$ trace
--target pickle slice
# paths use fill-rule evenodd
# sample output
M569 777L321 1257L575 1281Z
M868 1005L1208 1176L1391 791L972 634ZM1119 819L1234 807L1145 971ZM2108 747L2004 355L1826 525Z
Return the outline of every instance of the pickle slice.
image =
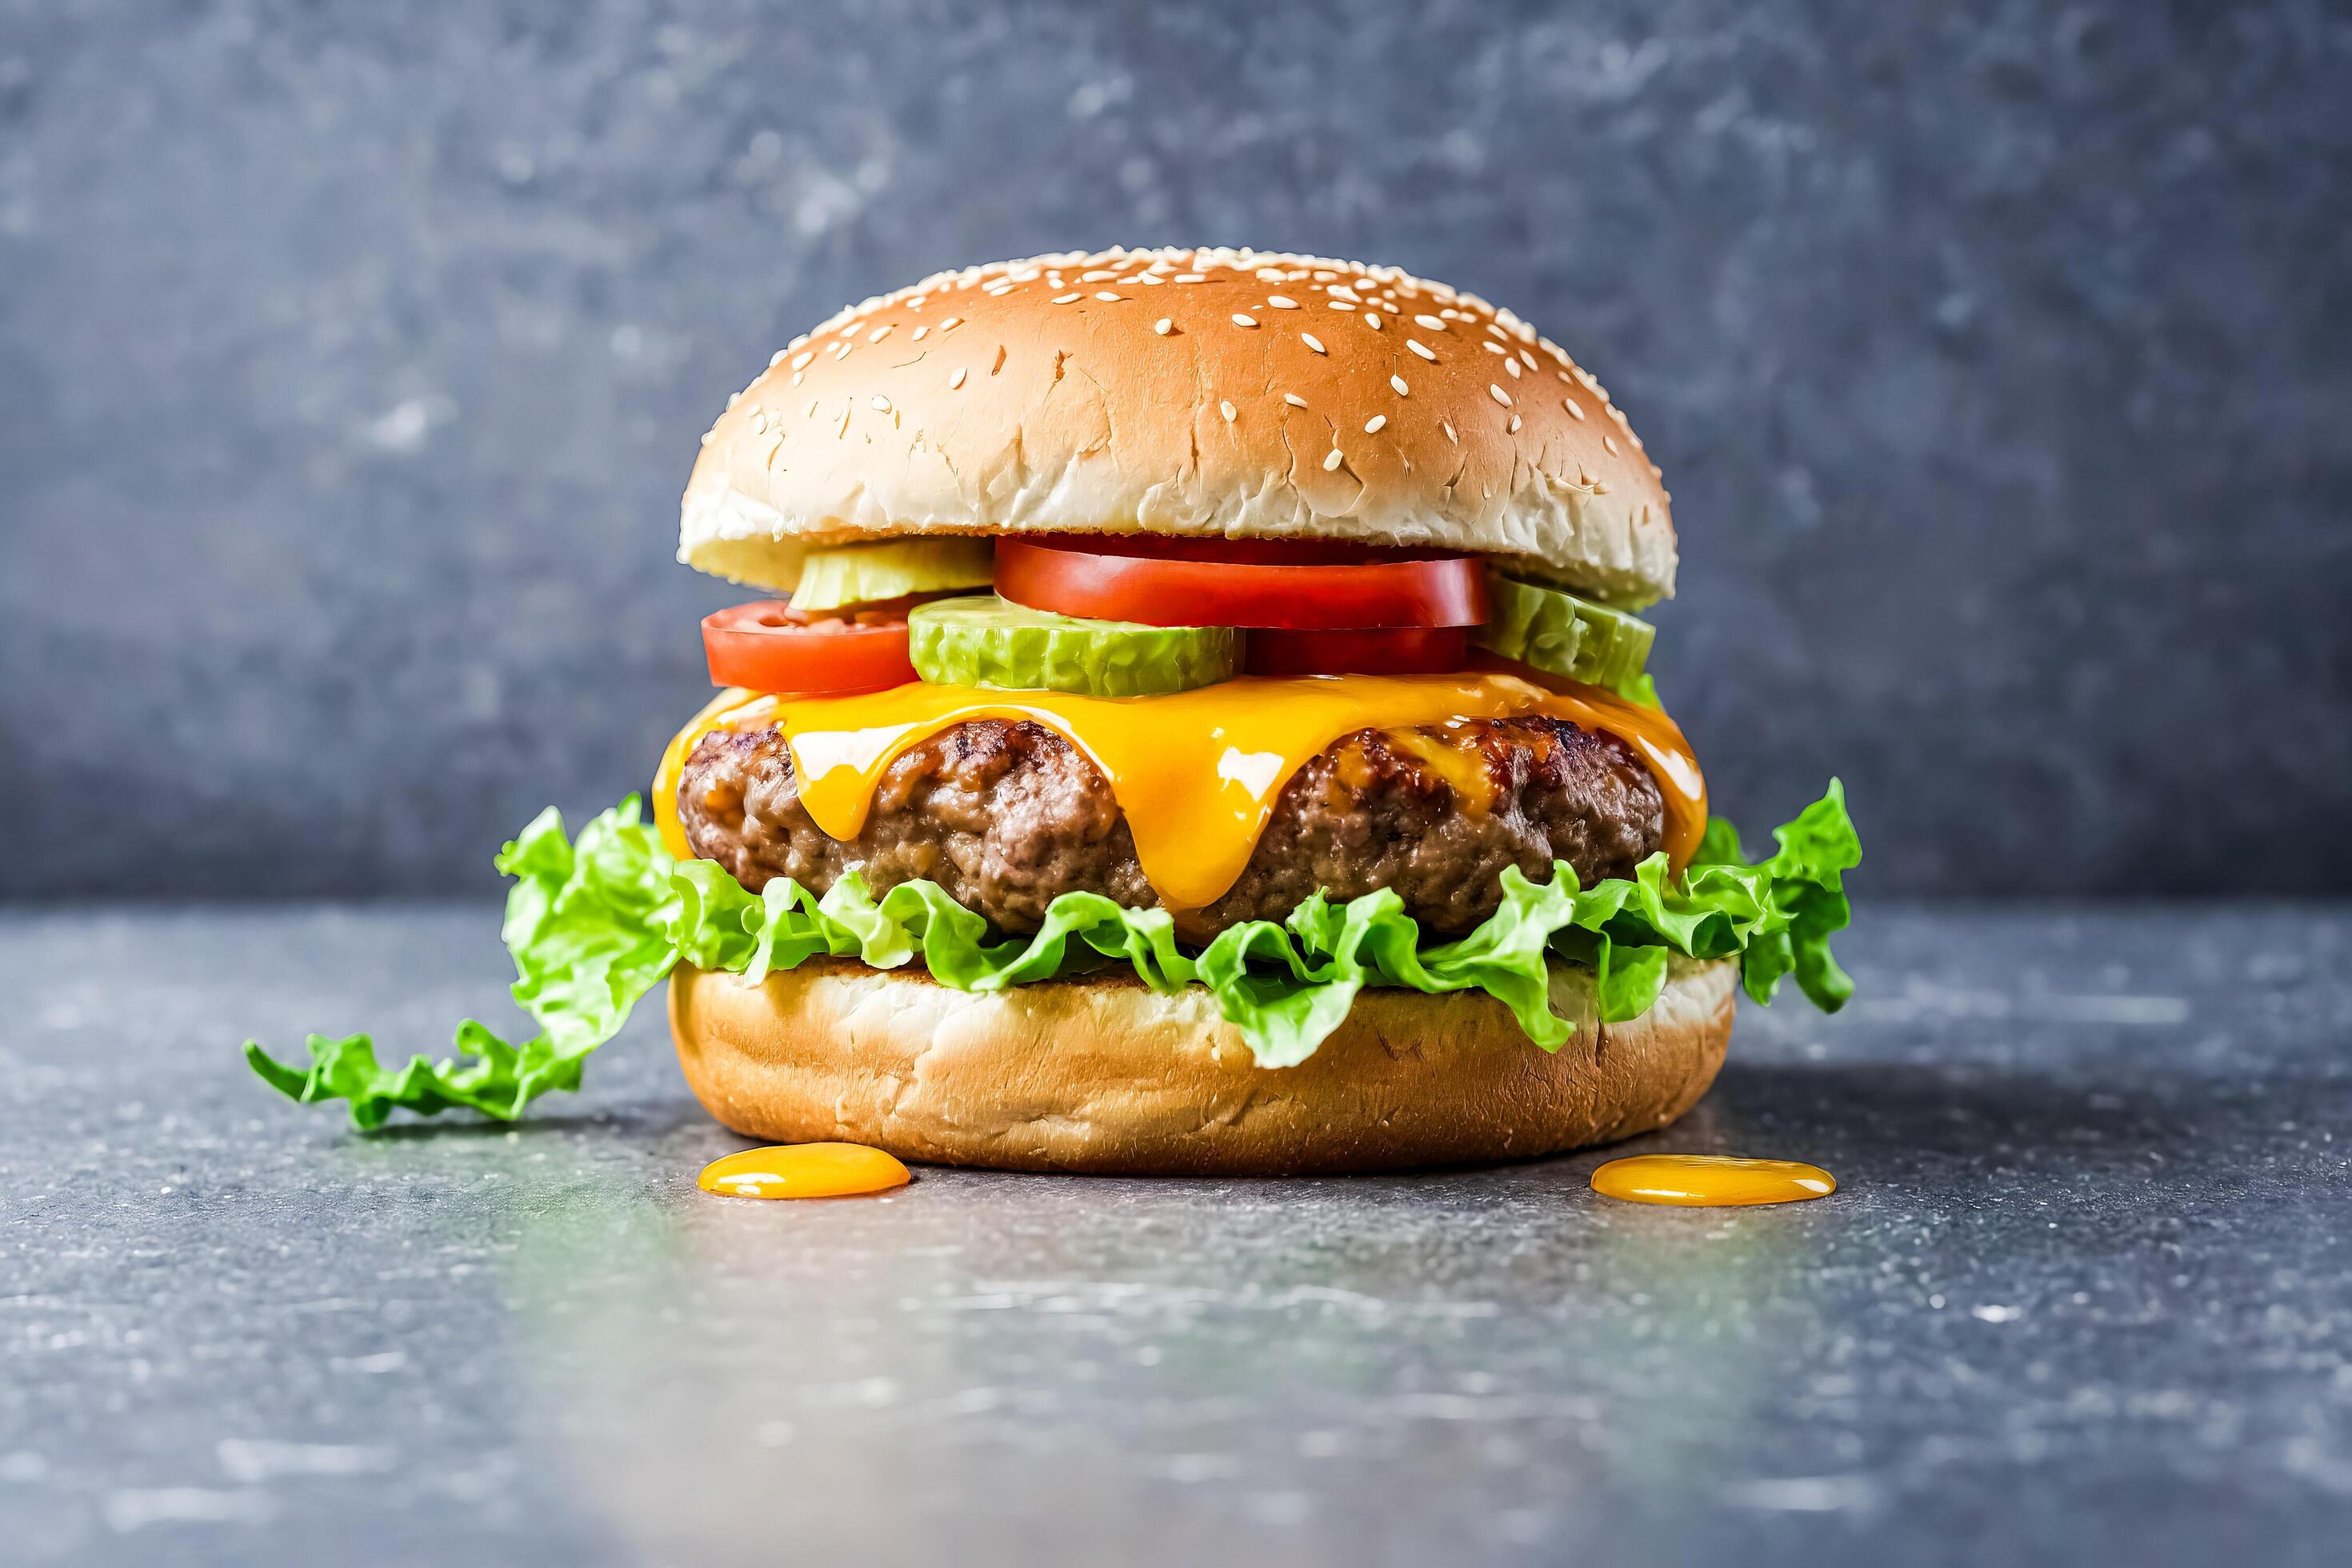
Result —
M1594 603L1561 590L1538 586L1490 572L1488 582L1493 617L1472 634L1478 645L1504 657L1568 679L1615 691L1630 689L1642 674L1655 635L1655 626L1624 611Z
M1161 627L1126 622L1083 619L1015 605L992 595L934 601L915 606L908 615L910 658L919 678L931 683L1014 689L1044 689L1108 697L1135 697L1171 693L1229 679L1239 667L1240 634L1229 627Z
M813 551L805 558L790 602L798 610L817 610L892 600L913 595L961 588L986 588L992 581L992 543L988 538L938 537L899 539Z

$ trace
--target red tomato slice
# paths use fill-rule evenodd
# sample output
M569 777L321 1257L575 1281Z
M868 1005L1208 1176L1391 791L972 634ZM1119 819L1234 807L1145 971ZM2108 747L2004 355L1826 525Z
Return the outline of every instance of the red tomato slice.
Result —
M1468 630L1462 627L1407 627L1331 631L1251 630L1245 637L1245 661L1248 673L1273 676L1361 673L1391 675L1447 673L1464 669L1468 662Z
M1163 626L1219 626L1308 630L1465 626L1482 623L1489 614L1483 565L1475 558L1388 551L1315 542L1188 540L1155 536L1034 540L998 539L994 584L1000 595L1020 605L1076 616Z
M905 602L863 606L854 611L795 612L785 600L771 600L733 606L705 617L701 626L713 684L770 692L835 693L880 689L917 679L909 659Z

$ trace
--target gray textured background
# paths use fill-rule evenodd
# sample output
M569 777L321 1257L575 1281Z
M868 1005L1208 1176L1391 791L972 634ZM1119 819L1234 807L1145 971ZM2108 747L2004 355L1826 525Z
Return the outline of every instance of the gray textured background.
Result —
M1674 485L1686 566L1657 663L1727 808L1761 826L1843 772L1865 827L1870 889L1967 893L2352 890L2352 26L2341 5L1684 4L864 5L83 5L0 0L0 806L13 826L0 895L424 892L486 888L497 842L549 799L584 811L636 786L703 687L693 618L730 595L670 563L675 500L704 424L783 339L843 302L940 266L1065 246L1199 240L1316 249L1402 263L1517 307L1613 387Z

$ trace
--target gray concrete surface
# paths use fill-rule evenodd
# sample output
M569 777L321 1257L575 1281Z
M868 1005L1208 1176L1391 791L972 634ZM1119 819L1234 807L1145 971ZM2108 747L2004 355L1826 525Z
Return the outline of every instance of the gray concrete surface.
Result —
M1543 323L1618 393L1672 481L1688 566L1657 660L1725 802L1761 826L1845 774L1881 891L2352 892L2352 839L2308 831L2352 809L2352 386L2345 216L2352 207L2352 21L2326 0L2154 6L2115 0L1988 0L1951 7L1825 0L1031 3L506 0L466 5L14 1L0 12L0 807L15 828L0 895L436 893L488 889L495 845L551 800L579 816L639 784L701 686L694 619L728 595L669 563L676 500L700 430L777 345L839 304L940 266L1082 244L1233 242L1370 256L1474 288Z
M1718 1088L1685 1123L1633 1147L1793 1155L1826 1163L1845 1184L1832 1199L1785 1210L1684 1212L1608 1205L1584 1189L1594 1157L1370 1181L1195 1182L1019 1177L930 1170L887 1201L762 1205L699 1195L695 1170L738 1143L693 1106L651 1016L594 1062L586 1089L509 1131L452 1123L369 1138L267 1094L235 1057L247 1031L291 1047L304 1029L374 1026L394 1046L436 1045L504 979L489 909L0 914L0 1556L13 1563L2335 1563L2352 1531L2352 910L2171 914L1868 911L1849 949L1863 993L1846 1015L1748 1011Z

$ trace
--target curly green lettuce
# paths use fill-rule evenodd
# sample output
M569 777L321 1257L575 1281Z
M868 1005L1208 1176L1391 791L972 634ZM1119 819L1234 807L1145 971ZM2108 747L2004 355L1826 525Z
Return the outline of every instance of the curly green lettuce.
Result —
M939 983L974 993L1122 967L1158 992L1204 985L1264 1068L1297 1065L1337 1028L1366 985L1486 993L1510 1009L1535 1045L1554 1051L1573 1031L1549 1006L1549 960L1561 957L1591 967L1604 1023L1638 1018L1660 995L1671 955L1737 961L1748 994L1768 1003L1789 976L1822 1010L1836 1011L1853 991L1828 942L1851 919L1842 875L1860 862L1860 844L1835 779L1823 796L1775 833L1777 853L1750 864L1731 825L1716 818L1680 878L1657 853L1625 878L1582 887L1566 862L1541 884L1507 868L1498 910L1468 935L1441 942L1422 931L1390 889L1336 905L1317 894L1282 921L1238 924L1196 952L1179 945L1166 910L1128 909L1097 894L1068 892L1054 900L1035 934L992 941L988 923L929 880L898 884L877 898L854 871L821 897L784 878L752 895L713 861L672 859L632 796L567 839L559 814L545 811L498 856L498 868L513 879L503 931L519 974L512 994L541 1032L515 1046L472 1019L458 1026L453 1058L382 1066L368 1035L308 1037L309 1067L282 1065L252 1041L245 1054L261 1078L299 1102L346 1100L353 1125L373 1130L398 1109L430 1116L457 1107L509 1121L543 1092L578 1089L585 1058L619 1030L634 1005L679 962L757 981L820 955L847 956L885 970L919 962Z

